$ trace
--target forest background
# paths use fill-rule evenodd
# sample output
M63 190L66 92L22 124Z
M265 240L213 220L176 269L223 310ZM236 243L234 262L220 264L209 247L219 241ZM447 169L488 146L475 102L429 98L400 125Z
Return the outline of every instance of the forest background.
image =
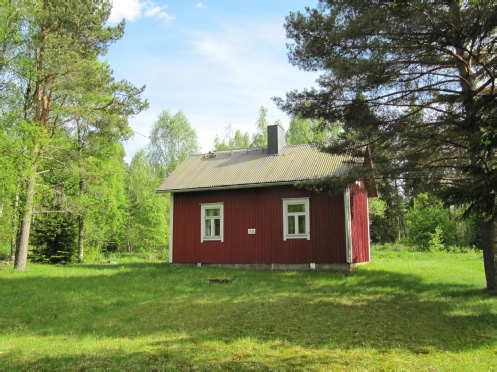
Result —
M69 4L55 1L31 2L2 1L0 20L0 260L16 262L16 269L25 270L27 259L33 262L52 263L96 261L113 252L144 253L149 260L166 260L169 236L169 200L167 195L156 195L155 188L188 155L199 151L198 136L184 112L172 113L166 109L158 116L150 136L150 145L136 153L128 165L124 160L123 141L132 136L127 120L148 107L148 103L140 97L145 87L136 87L126 81L115 81L110 66L100 60L108 46L121 38L124 32L124 22L112 27L105 25L110 12L110 2L85 0ZM376 243L405 245L412 250L443 250L456 251L480 248L479 226L472 218L462 219L459 208L445 206L433 195L426 191L417 193L402 187L396 180L383 179L378 181L380 198L370 200L371 240ZM344 137L344 126L339 122L324 124L318 120L293 117L287 129L286 144L323 143ZM258 113L254 113L254 133L242 132L229 122L224 132L215 138L212 151L266 146L267 108L261 107Z

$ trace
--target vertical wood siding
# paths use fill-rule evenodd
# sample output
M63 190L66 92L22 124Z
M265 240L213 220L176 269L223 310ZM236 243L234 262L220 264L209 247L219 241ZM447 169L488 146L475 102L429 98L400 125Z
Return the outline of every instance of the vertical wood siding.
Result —
M286 264L309 263L345 263L345 221L343 201L343 195L330 195L326 192L314 193L288 186L262 187L250 189L221 190L200 192L176 193L174 199L174 263L237 263L241 264L260 263L279 263ZM283 213L282 198L310 197L310 239L291 239L283 240ZM214 241L200 241L200 205L204 203L220 203L224 203L224 242ZM255 235L248 235L248 229L256 229Z
M362 182L360 186L355 185L351 187L350 196L351 194L351 214L352 236L352 262L354 263L369 262L369 236L368 213L367 194L363 190L364 185Z

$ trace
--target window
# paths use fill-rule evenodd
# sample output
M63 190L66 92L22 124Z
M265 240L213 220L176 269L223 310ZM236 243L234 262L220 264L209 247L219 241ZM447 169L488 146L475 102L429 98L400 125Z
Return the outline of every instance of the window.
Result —
M283 239L296 239L301 238L310 240L310 230L309 207L309 198L301 198L299 199L283 199Z
M201 204L201 242L208 240L209 241L223 241L223 232L224 207L222 203L215 203L211 204Z

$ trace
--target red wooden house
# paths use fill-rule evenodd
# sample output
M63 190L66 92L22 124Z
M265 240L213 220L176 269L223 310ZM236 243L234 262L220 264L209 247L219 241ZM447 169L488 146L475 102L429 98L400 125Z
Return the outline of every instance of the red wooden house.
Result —
M225 151L189 156L177 167L157 189L158 193L171 192L170 249L170 263L181 264L203 264L281 269L349 269L357 264L369 261L370 255L368 212L368 198L360 180L342 194L317 193L294 187L295 182L332 175L340 175L364 160L344 155L333 155L320 151L318 146L308 145L284 146L284 130L276 126L268 126L268 148L259 148Z

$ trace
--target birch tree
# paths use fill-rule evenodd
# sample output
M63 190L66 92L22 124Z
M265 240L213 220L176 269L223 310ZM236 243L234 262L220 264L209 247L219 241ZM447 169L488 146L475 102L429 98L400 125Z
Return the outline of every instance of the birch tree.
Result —
M163 179L174 170L187 155L198 153L200 148L196 131L192 128L190 123L184 113L180 111L173 115L168 110L164 110L159 115L157 120L154 124L150 137L149 153L151 163L158 175Z

